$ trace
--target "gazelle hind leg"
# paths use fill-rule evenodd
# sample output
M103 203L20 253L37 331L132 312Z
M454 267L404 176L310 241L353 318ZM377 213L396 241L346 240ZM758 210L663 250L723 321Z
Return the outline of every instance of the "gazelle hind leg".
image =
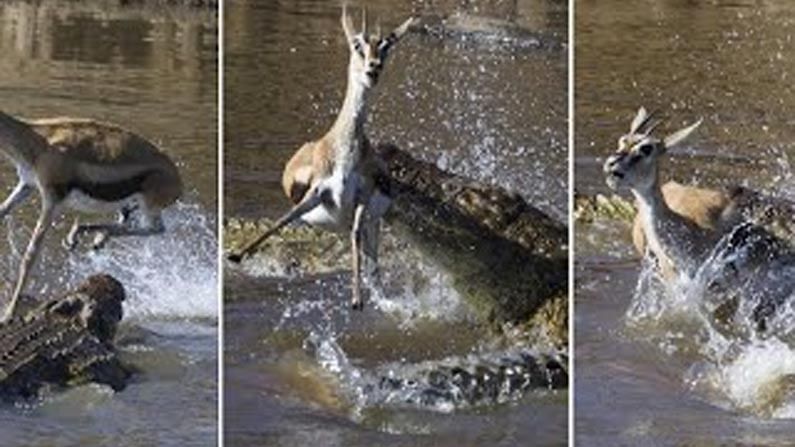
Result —
M378 261L378 249L380 241L380 220L372 216L368 216L365 220L362 226L362 245L364 277L368 283L373 286L380 287L380 271Z
M86 233L93 232L97 233L91 247L98 249L103 247L107 241L109 235L106 228L115 224L99 224L81 225L79 216L74 221L74 222L66 238L64 239L63 244L67 250L72 251L78 244L81 237ZM137 208L134 206L126 205L119 211L116 225L128 227L131 216Z
M380 244L380 229L381 219L386 213L391 205L392 199L377 190L368 201L362 225L362 252L364 256L364 262L363 267L367 284L374 289L374 291L381 292L383 288L381 281L379 264L378 259L378 251Z
M125 227L129 227L132 215L138 208L134 206L124 206L118 213L117 225ZM97 232L91 246L93 250L99 250L105 247L110 237L110 233L106 230L102 230Z
M104 247L111 238L116 237L125 237L136 236L140 237L160 234L164 232L165 228L163 224L160 210L151 210L144 207L137 209L136 224L133 225L129 215L120 219L119 222L103 224L93 224L79 225L75 232L76 237L79 237L86 233L97 233L92 244L93 249L98 250Z
M352 259L352 309L361 311L363 308L363 301L361 297L361 286L360 282L361 276L361 267L360 263L361 253L360 247L362 240L362 221L365 208L363 204L360 204L355 207L354 218L351 233Z

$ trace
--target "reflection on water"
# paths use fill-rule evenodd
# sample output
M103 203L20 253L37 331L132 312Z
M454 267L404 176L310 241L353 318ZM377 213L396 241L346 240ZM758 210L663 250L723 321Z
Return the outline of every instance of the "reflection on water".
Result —
M663 132L703 116L705 122L684 148L675 149L663 167L663 177L712 187L740 183L783 197L795 198L791 161L795 155L795 122L790 118L795 97L791 76L795 73L795 5L785 0L757 2L646 0L635 2L581 0L577 2L576 90L576 188L585 193L607 192L600 166L640 105L658 110L669 119L663 126ZM653 299L648 290L633 298L640 269L629 250L629 229L621 226L580 226L578 230L578 289L576 293L576 413L578 442L587 445L648 444L740 444L791 445L792 420L768 420L748 415L748 402L764 399L768 380L792 368L793 349L772 338L763 344L726 343L731 352L722 357L713 354L723 352L692 320L697 312L654 318L638 328L638 306L647 306ZM685 300L688 287L677 291L673 299ZM777 415L786 415L791 409L779 408Z
M55 445L118 446L151 445L210 446L216 445L216 302L215 234L216 174L216 115L217 28L214 10L161 5L173 2L128 2L112 0L40 1L7 1L0 4L0 92L3 112L26 117L79 116L117 123L143 135L162 146L177 162L187 188L181 203L165 212L166 223L179 237L113 241L104 253L64 253L58 241L67 231L63 222L51 232L35 272L31 289L44 294L78 282L95 271L108 271L123 280L128 296L121 333L122 356L144 371L124 392L114 395L102 387L88 386L49 396L40 404L0 408L0 445ZM2 227L8 234L0 245L0 275L14 278L20 250L27 241L38 206L27 204ZM0 164L0 190L5 194L17 179L9 164L4 160ZM1 295L8 294L5 280ZM173 268L163 268L164 259Z
M466 439L474 445L562 445L566 437L567 393L532 390L504 404L484 403L470 410L456 402L436 406L413 402L409 388L384 396L369 381L385 373L409 379L423 365L441 366L443 359L464 363L485 351L483 329L472 322L444 275L402 243L381 255L386 295L371 297L363 314L349 312L347 273L301 278L253 277L234 270L227 275L225 317L225 442L230 445L421 445L454 446ZM562 220L566 210L567 2L556 0L484 1L375 1L366 2L371 20L379 20L385 31L414 13L436 26L448 15L456 18L425 32L411 32L393 49L372 99L366 132L374 142L392 142L450 170L516 191ZM230 2L227 9L225 77L225 209L229 216L276 216L289 206L279 184L284 163L304 142L320 137L330 126L343 98L349 54L339 25L339 1L250 1ZM500 354L491 352L475 360L492 360ZM437 413L434 408L456 409L449 414ZM364 2L349 5L354 11Z

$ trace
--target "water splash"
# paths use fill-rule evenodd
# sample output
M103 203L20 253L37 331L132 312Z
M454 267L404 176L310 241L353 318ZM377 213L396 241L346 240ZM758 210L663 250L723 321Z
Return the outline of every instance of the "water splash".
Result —
M389 254L390 260L383 262L381 285L371 285L370 299L378 309L396 318L402 327L410 327L418 320L451 321L460 321L470 318L462 299L454 287L450 275L423 257L404 243Z
M681 357L691 364L683 379L690 389L699 392L719 406L771 417L792 417L791 409L795 403L794 382L795 375L794 302L795 266L791 262L775 260L760 269L750 271L739 281L725 283L736 265L743 265L753 249L753 241L737 247L734 235L733 231L718 242L706 261L690 276L683 274L671 281L663 281L650 261L644 263L632 302L626 314L628 326L634 334L652 339L669 355ZM767 315L759 310L771 305L774 313ZM734 231L744 231L741 226ZM764 317L765 325L759 324Z
M471 314L453 285L451 276L428 260L408 243L400 240L386 228L379 251L379 262L380 278L376 281L364 275L365 306L372 307L391 318L404 328L414 326L417 322L429 320L454 322L471 319ZM312 260L297 268L285 267L291 257L301 255L302 246L294 243L297 247L294 253L289 250L262 250L253 260L243 263L239 269L245 276L285 278L295 282L316 283L318 292L291 298L283 303L284 309L278 327L282 327L292 321L304 320L315 312L327 318L333 314L337 320L347 321L348 301L350 294L349 283L350 247L345 246L327 256L310 256Z
M199 318L217 319L218 294L217 261L217 242L215 225L198 204L181 204L166 210L163 216L167 232L160 236L141 238L124 238L112 239L104 249L98 252L78 251L68 257L66 283L76 284L92 274L103 272L115 276L124 286L128 296L125 302L125 318L144 320L150 319Z

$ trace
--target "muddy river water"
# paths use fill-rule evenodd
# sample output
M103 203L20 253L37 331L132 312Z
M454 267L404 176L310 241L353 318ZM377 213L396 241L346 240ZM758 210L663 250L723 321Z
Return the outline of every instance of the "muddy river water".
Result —
M98 1L6 1L0 7L0 88L3 112L26 117L80 116L117 123L152 139L176 160L185 181L185 194L178 205L164 213L169 235L141 240L115 240L98 254L82 249L68 256L59 245L68 228L68 220L61 221L50 234L29 290L43 295L78 283L93 272L107 272L118 278L126 288L125 318L120 331L121 356L142 370L133 382L120 394L99 386L85 386L44 397L43 401L0 407L0 445L75 446L215 446L217 437L217 366L216 189L217 29L215 13L210 10ZM20 252L25 247L38 210L35 199L4 223L0 254L0 271L5 279L15 278ZM5 194L16 182L16 174L5 159L0 164L0 189ZM3 280L2 295L10 294L11 282Z
M372 299L362 314L348 311L348 269L323 275L295 275L284 269L250 265L229 270L225 286L225 440L228 445L450 446L457 445L565 445L567 429L567 392L531 391L502 403L415 402L408 386L378 393L378 377L407 376L422 368L499 356L486 346L485 333L452 288L445 273L425 260L409 257L410 247L394 239L380 255L388 294ZM367 131L374 142L391 142L448 170L516 191L561 221L565 219L567 186L567 87L566 1L527 0L466 2L368 1L370 19L388 30L413 13L437 19L457 14L478 18L478 28L448 29L409 33L390 55L373 97ZM272 2L239 1L228 4L225 49L226 155L225 159L226 217L276 217L290 207L279 186L283 164L302 143L319 137L331 125L344 93L348 55L339 21L339 5L336 1Z
M795 122L791 116L795 95L792 79L795 67L795 5L787 1L735 1L691 2L675 0L607 1L577 0L576 36L576 188L583 193L608 193L600 168L605 158L616 146L617 138L626 131L639 105L658 110L669 120L661 128L672 131L703 116L704 122L693 138L672 152L662 169L664 177L713 187L739 183L779 197L795 198L795 181L791 164L795 153ZM724 340L699 323L700 313L687 306L700 298L688 283L662 300L651 290L637 287L641 267L630 245L628 225L605 221L592 225L579 225L576 231L576 435L578 445L792 445L795 426L791 378L795 372L795 348L790 328L763 340ZM781 320L791 322L792 308L782 310Z

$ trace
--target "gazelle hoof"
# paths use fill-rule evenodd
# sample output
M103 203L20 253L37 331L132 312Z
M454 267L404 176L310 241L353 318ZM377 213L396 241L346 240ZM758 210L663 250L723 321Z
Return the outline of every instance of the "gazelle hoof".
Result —
M62 240L62 246L68 251L74 251L77 245L77 241L75 238L71 237L68 236Z
M108 240L108 236L103 233L99 233L95 238L91 246L92 250L97 251L101 250L105 247Z
M361 300L357 300L359 301L353 301L351 305L352 310L357 311L363 311L364 307L363 301Z
M240 254L234 253L227 255L227 259L231 262L238 264L242 262L243 256Z

